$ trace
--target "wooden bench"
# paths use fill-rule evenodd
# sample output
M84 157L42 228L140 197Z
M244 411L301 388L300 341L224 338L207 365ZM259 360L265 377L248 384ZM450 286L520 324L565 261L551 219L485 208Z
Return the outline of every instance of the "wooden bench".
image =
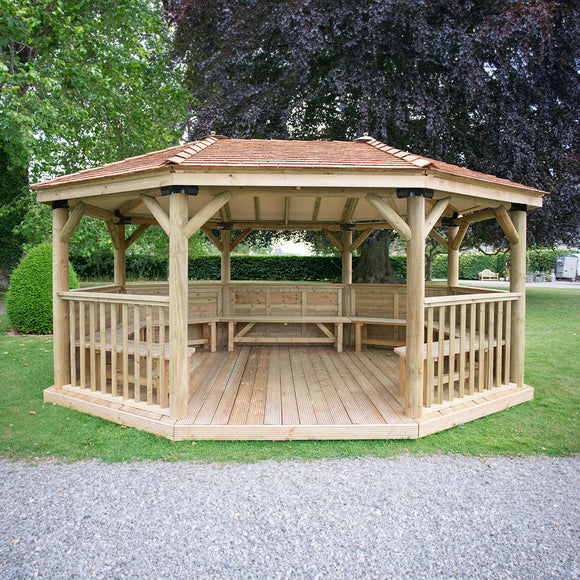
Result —
M239 315L237 316L222 316L220 320L228 323L228 351L232 351L236 343L288 343L292 344L315 343L329 343L334 344L338 352L342 352L343 340L343 325L350 322L350 318L341 316L295 316L271 315L267 316L261 315ZM271 324L315 324L322 332L323 336L311 336L307 337L301 336L246 336L251 329L258 323ZM236 332L237 323L246 323L240 331ZM333 331L328 328L328 324L334 325Z
M394 352L399 356L399 378L400 394L404 396L406 379L405 373L406 346L394 348ZM486 358L489 348L489 341L485 337L481 350L479 337L474 337L473 346L476 353L483 351ZM439 342L432 342L432 362L437 362L440 356ZM451 350L451 341L446 339L443 343L443 357L449 357ZM454 341L454 354L455 358L461 355L461 339L457 338ZM423 360L424 362L424 383L426 383L427 371L427 344L424 344ZM471 338L467 335L464 340L464 353L469 353L471 345ZM444 384L449 382L449 373L443 375L442 382ZM482 365L485 369L485 361L479 361L479 365ZM469 379L468 369L464 369L465 375ZM492 347L496 348L496 342L494 339ZM454 376L454 382L458 377Z
M374 338L368 338L364 332L366 326L371 325L393 326L398 328L402 327L406 327L406 320L397 318L362 317L357 316L350 317L350 321L355 325L355 352L361 352L363 344L386 346L401 346L405 344L405 340L394 340Z
M490 269L484 269L483 271L479 272L479 279L480 281L485 280L499 280L499 273L492 272Z

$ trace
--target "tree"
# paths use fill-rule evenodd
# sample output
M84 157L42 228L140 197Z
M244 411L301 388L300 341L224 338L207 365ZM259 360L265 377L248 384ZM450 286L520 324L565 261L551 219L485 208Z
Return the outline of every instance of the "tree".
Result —
M517 181L551 192L544 209L530 213L529 241L548 245L558 241L577 241L580 211L578 140L580 92L578 78L580 19L577 5L563 0L476 0L467 4L458 0L419 2L412 0L364 0L355 3L344 0L218 0L214 2L165 0L169 15L176 26L175 51L187 67L186 83L199 105L190 137L200 137L212 130L234 137L351 139L365 132L396 147ZM502 232L486 222L472 228L470 244L506 244Z
M180 140L188 119L190 98L183 89L181 72L173 66L170 56L172 38L159 1L125 0L0 0L0 110L0 141L2 180L17 180L25 171L33 182L168 146ZM14 188L9 204L29 205L31 212L18 232L21 238L30 236L31 242L38 243L48 236L50 219L46 211L35 206L27 188ZM93 236L93 248L102 239L109 239L104 229L88 226L84 234ZM9 227L6 219L0 218L5 227ZM4 194L0 203L7 203Z

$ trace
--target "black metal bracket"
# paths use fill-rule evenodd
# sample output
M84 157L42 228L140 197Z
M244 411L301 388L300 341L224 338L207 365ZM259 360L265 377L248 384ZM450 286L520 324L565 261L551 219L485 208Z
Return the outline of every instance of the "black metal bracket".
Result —
M522 211L527 212L528 209L526 204L512 203L511 206L511 211Z
M114 211L115 216L119 219L118 220L115 224L116 225L131 225L132 223L132 218L127 216L122 215L118 209Z
M173 194L180 193L185 194L191 196L197 196L199 192L199 186L195 185L171 185L169 186L164 186L160 187L162 196L168 196Z
M64 208L68 209L69 207L68 200L56 200L52 202L52 209L59 209Z
M396 191L397 198L401 199L411 197L423 197L427 199L432 199L434 195L434 190L427 188L397 188Z
M446 227L453 227L457 226L457 225L456 221L458 217L458 212L453 212L453 213L452 217L442 217L441 220L441 226Z
M340 224L340 229L343 231L354 231L355 229L356 224L353 222L348 222Z
M216 227L219 230L230 230L230 231L234 229L233 227L233 223L231 222L223 222L217 224Z

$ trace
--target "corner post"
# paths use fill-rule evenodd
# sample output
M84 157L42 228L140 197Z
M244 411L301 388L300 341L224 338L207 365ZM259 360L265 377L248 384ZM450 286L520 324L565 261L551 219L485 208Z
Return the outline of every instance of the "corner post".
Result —
M448 241L449 245L448 254L447 282L448 286L455 286L459 285L459 249L453 249L453 242L459 231L459 226L448 226Z
M407 416L414 418L422 417L423 403L424 356L424 314L425 280L425 195L418 192L407 197L407 221L412 233L411 239L407 243L407 318L405 388L405 412Z
M114 284L121 286L124 288L126 284L126 259L125 236L126 229L124 224L117 224L113 226L115 234L116 240L113 240L114 250Z
M521 298L512 305L512 329L511 350L510 381L521 387L524 383L525 337L525 331L526 289L525 285L526 267L526 228L527 220L526 207L519 204L512 204L511 218L519 236L519 243L510 245L510 292L521 293Z
M187 353L188 307L188 242L184 229L188 215L188 208L187 195L183 193L174 193L170 195L169 238L169 339L171 347L171 358L169 367L170 417L176 419L184 418L187 414L189 369Z
M222 313L226 316L230 315L230 294L231 272L231 236L232 224L228 223L224 223L222 228L221 235L222 250L221 255L221 273L222 295Z
M68 268L69 256L69 243L60 241L60 233L69 218L68 202L64 201L57 201L52 203L52 274L53 296L53 341L54 375L55 387L61 387L70 383L70 341L69 314L67 302L57 296L59 292L69 291L69 272Z
M342 295L342 316L351 316L351 290L353 270L352 265L352 260L353 252L352 248L354 223L346 223L341 225L342 233L342 243L343 247L342 256L342 282L343 286ZM353 337L350 324L345 327L344 339L347 344L353 344Z

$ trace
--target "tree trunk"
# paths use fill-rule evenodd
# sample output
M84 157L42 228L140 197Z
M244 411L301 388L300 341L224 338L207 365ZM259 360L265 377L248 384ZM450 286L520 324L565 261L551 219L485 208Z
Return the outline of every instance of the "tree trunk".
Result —
M373 242L361 245L361 254L356 267L353 273L353 279L355 282L372 283L404 284L404 280L394 273L389 255L390 248L395 239L395 233L389 230L385 230L379 234Z

